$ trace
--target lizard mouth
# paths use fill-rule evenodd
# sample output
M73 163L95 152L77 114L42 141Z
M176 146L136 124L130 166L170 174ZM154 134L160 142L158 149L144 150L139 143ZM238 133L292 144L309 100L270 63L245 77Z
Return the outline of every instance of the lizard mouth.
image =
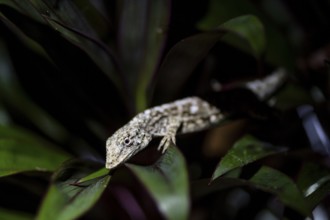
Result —
M115 161L108 162L107 160L105 167L108 169L112 169L116 167L121 163L118 162L113 162Z
M115 168L125 161L126 160L114 159L116 157L110 157L108 158L107 158L105 166L107 169L111 169Z

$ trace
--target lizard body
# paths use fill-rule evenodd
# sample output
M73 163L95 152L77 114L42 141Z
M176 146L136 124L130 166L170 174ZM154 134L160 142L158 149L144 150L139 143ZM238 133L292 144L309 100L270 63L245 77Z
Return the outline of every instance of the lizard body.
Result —
M151 108L144 111L135 116L132 120L118 130L111 136L108 139L106 143L106 168L110 169L115 167L124 162L141 150L145 148L154 137L163 137L160 142L158 149L164 153L171 143L176 144L175 138L176 134L184 134L199 131L210 127L218 123L223 118L223 114L218 109L207 102L197 97L189 97L183 99Z
M151 108L140 113L125 125L108 138L106 145L106 168L110 169L115 167L124 162L141 150L145 148L154 137L163 137L160 142L158 149L164 153L171 143L175 144L175 138L176 134L182 134L200 131L218 123L224 116L218 109L207 102L197 97L190 97ZM285 70L280 69L264 78L251 81L236 87L244 87L250 90L262 101L275 92L284 82L287 77ZM221 91L221 85L220 85L214 90Z

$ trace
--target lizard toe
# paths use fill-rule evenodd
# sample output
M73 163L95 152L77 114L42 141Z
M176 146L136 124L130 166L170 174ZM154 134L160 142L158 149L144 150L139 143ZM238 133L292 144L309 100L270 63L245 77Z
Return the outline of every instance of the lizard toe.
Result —
M162 153L164 154L170 145L170 141L168 138L166 143L163 147Z
M157 149L158 150L160 151L164 145L164 143L165 145L167 140L166 137L163 137Z
M174 145L176 145L176 140L175 136L173 136L172 135L171 140Z

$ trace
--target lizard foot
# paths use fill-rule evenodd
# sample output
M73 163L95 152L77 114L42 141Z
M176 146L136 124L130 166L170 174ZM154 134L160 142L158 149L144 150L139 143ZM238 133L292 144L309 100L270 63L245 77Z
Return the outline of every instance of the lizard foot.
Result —
M162 153L164 154L166 150L167 150L171 143L171 142L175 145L176 145L176 141L175 136L166 135L168 136L164 136L161 141L157 149L160 150L162 149Z

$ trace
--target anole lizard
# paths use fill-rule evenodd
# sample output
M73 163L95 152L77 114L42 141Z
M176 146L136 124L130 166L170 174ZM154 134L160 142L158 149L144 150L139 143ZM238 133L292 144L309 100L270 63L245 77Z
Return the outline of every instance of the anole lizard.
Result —
M134 118L108 138L106 145L106 168L111 169L126 161L138 152L145 148L154 137L163 137L160 142L158 149L164 153L171 143L176 144L176 134L184 134L199 131L210 127L218 123L224 116L216 107L197 97L189 97L183 99L151 108L144 111L135 116Z
M225 117L219 109L198 97L190 97L147 109L139 114L109 137L106 143L106 168L111 169L123 163L140 151L145 148L154 137L162 137L158 149L164 153L171 143L176 144L176 134L182 134L196 132L210 127L219 123ZM264 99L272 93L283 83L286 76L285 71L281 69L277 71L261 80L257 80L246 83L243 86L256 94L260 99Z

